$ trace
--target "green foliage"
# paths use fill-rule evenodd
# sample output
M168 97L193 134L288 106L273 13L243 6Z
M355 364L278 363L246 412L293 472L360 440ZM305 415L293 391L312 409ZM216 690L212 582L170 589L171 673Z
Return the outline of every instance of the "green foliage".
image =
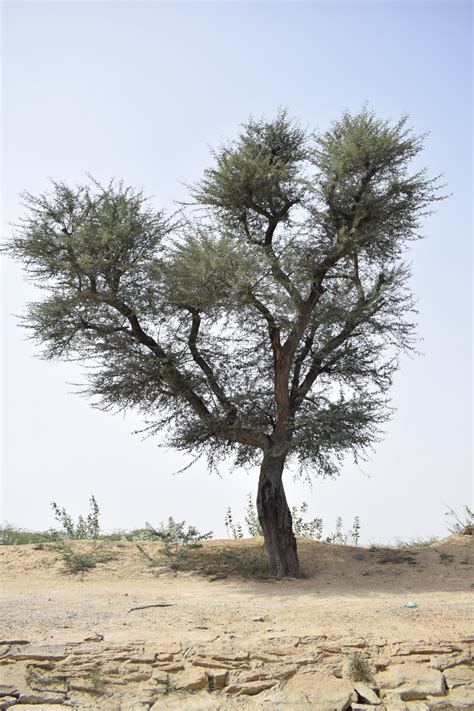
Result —
M295 506L291 508L293 523L293 528L295 536L299 536L316 540L322 540L323 520L320 518L315 518L309 521L305 521L303 517L307 512L308 506L306 502L303 502L299 508Z
M343 544L341 545L347 544L347 535L343 531L343 524L342 519L339 515L336 519L335 529L333 533L326 537L326 542L338 544Z
M163 552L169 561L169 567L174 570L178 570L183 563L188 557L190 551L202 547L202 541L212 538L212 532L200 533L195 526L189 526L185 529L185 521L177 522L170 516L166 524L160 523L159 528L154 528L147 522L146 527L150 535L150 540L158 540L164 543Z
M62 545L56 549L60 554L63 562L65 566L66 572L71 574L84 573L95 568L98 564L107 562L114 559L114 555L101 550L96 547L91 551L78 551L66 545Z
M243 533L242 528L240 523L234 524L232 513L230 507L226 508L225 521L225 526L227 534L229 538L239 539L243 539Z
M104 187L93 180L76 188L53 180L50 191L38 196L24 194L25 213L4 250L22 263L28 276L43 289L44 298L28 306L22 322L47 359L72 359L87 364L88 385L81 391L103 410L136 410L145 417L144 432L195 458L207 454L210 469L231 456L236 466L260 463L263 457L277 456L282 465L292 463L303 476L337 476L347 455L363 458L378 441L391 414L388 393L402 352L415 352L415 307L405 255L410 242L420 237L421 222L441 195L438 180L411 166L422 150L423 138L408 128L406 117L390 123L366 108L356 113L345 112L323 134L304 130L282 110L273 121L250 119L235 140L213 151L213 164L191 191L195 204L171 222L138 191L113 181ZM96 537L86 519L74 524L63 508L54 509L68 536ZM306 523L297 509L294 522L301 535L321 536L322 526L318 519ZM328 540L343 544L348 540L339 520ZM193 542L169 540L161 530L167 549ZM247 524L255 534L259 522L250 516ZM350 536L357 543L359 532L356 523Z
M413 299L409 289L409 268L401 261L408 242L418 237L420 222L434 201L440 199L438 183L423 171L410 172L410 164L422 150L422 138L412 133L405 117L392 125L365 108L356 114L346 112L323 134L303 130L283 111L272 121L250 119L236 140L214 151L214 162L191 192L204 211L184 212L174 224L151 206L142 193L115 182L102 186L95 182L73 188L53 181L51 191L39 196L24 194L25 212L5 250L22 263L30 277L45 288L45 299L29 306L23 323L48 358L72 358L93 364L86 393L102 409L137 409L147 418L147 433L165 435L167 443L181 450L209 456L211 465L233 452L237 465L255 462L272 437L278 422L287 422L281 445L306 473L335 476L347 451L359 457L378 440L381 426L390 414L386 394L398 364L396 352L413 349ZM290 413L275 401L275 372L288 392ZM274 368L278 356L283 354L290 370Z
M244 519L247 526L248 533L252 537L259 537L263 536L263 532L260 524L251 493L247 494L247 501L246 514Z
M359 516L355 516L353 522L351 532L351 537L353 545L357 546L359 542L360 536L360 531L361 527L360 520Z
M304 502L298 507L294 505L291 509L294 535L319 541L323 540L323 518L316 517L310 520L305 520L305 515L308 510L308 504ZM347 534L343 532L343 525L341 517L336 518L336 530L327 536L324 540L330 543L348 544L350 540L354 545L358 545L360 534L360 520L357 515L353 520L352 530ZM247 498L246 511L244 519L246 524L248 535L252 537L259 537L263 535L252 495L248 493ZM235 523L229 506L226 511L225 522L226 530L229 538L239 539L243 538L243 531L240 523Z
M99 523L100 509L94 496L92 495L89 500L90 506L90 511L87 517L79 516L76 524L70 515L66 512L65 508L61 508L54 502L51 503L56 520L61 524L63 531L63 537L71 540L84 539L90 539L95 540L99 537L100 529Z
M64 536L61 532L51 529L41 532L36 532L21 528L7 522L0 525L0 545L13 545L36 544L48 543L61 540Z
M426 538L415 538L404 541L400 540L395 544L395 547L401 549L406 550L422 548L431 546L439 540L436 536L430 536Z

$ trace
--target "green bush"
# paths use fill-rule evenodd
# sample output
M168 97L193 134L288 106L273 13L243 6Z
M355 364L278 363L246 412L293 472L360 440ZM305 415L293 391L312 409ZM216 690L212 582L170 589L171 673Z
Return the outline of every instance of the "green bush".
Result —
M99 551L96 547L91 551L86 552L76 551L68 546L64 545L56 549L60 554L67 573L74 574L86 572L94 568L99 564L113 560L115 556L103 551Z
M304 519L308 509L308 504L304 501L299 508L295 506L291 508L294 535L319 541L323 540L323 519L316 517L310 520ZM360 538L360 518L356 516L353 522L351 531L344 533L342 518L337 517L335 531L327 536L324 540L329 543L347 544L350 542L357 546ZM249 537L262 537L263 533L253 499L251 494L247 494L247 500L246 511L244 519L246 524ZM240 539L244 537L241 524L234 521L231 509L227 507L225 518L225 527L229 538Z
M84 539L97 540L100 532L99 521L100 509L93 494L90 498L90 511L87 517L79 516L76 524L70 515L66 512L65 508L61 508L54 502L51 503L56 520L61 524L62 528L63 537L72 540Z

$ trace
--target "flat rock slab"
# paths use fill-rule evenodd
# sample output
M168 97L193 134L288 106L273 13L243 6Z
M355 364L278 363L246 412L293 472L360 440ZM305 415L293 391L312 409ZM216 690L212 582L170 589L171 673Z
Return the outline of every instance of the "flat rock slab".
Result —
M472 711L474 708L474 688L468 687L458 687L449 691L445 698L439 698L429 697L428 700L430 711Z
M353 687L353 683L346 680L337 678L318 671L310 671L299 673L289 680L282 689L269 697L264 703L268 704L268 708L279 708L294 709L305 706L312 711L344 711L350 707L352 702L357 702L357 695Z
M19 695L19 692L17 687L13 685L8 685L0 684L0 698L7 696L14 696Z
M71 711L71 706L67 706L62 704L25 704L19 703L21 704L15 704L12 708L19 711L39 711L41 708L41 711Z
M376 682L380 689L383 698L385 690L396 690L402 700L407 701L411 700L424 699L429 695L433 696L444 695L445 691L445 684L443 676L438 670L425 667L420 664L405 663L407 664L396 664L392 665L385 671L379 672L376 676Z
M256 711L262 708L261 703L253 700L247 696L244 700L229 698L218 697L208 692L201 692L196 694L184 696L176 695L170 695L163 699L158 699L149 711L252 711Z
M23 645L20 647L15 647L10 650L6 656L17 661L25 660L52 661L59 661L65 659L68 653L65 645Z
M470 685L474 686L474 666L460 665L445 670L444 675L448 688L452 689L453 688L464 685Z
M193 692L207 688L208 684L206 673L203 669L195 667L191 667L174 675L172 679L173 686L177 689Z
M353 686L355 691L356 691L361 702L365 702L372 705L380 705L382 702L378 696L368 685L361 682L354 682Z

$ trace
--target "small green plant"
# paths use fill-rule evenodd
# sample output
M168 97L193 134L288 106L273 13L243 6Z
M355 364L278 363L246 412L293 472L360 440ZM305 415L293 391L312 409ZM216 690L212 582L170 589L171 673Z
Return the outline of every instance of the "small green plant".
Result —
M243 534L242 527L240 523L234 523L232 513L229 506L226 511L225 520L225 525L227 534L229 538L239 539L243 539Z
M90 511L87 517L79 516L76 524L64 508L60 508L54 501L51 504L56 520L61 524L63 531L63 537L72 540L84 539L97 540L100 532L99 521L100 510L95 497L92 495L89 500L90 504Z
M404 541L398 540L394 547L399 549L406 550L415 549L431 546L439 540L436 536L431 536L426 538L415 538Z
M348 543L348 538L347 534L344 534L343 530L343 526L342 517L338 516L336 519L335 529L333 533L326 537L326 542L331 543L344 545Z
M99 551L95 548L89 552L84 552L76 551L66 545L62 545L56 549L60 554L63 562L65 566L66 572L71 574L84 573L94 568L99 564L112 560L116 557L108 553Z
M358 546L359 541L360 537L360 530L361 528L359 516L355 516L352 526L351 533L352 542L354 546Z
M373 675L368 657L359 652L355 652L350 655L347 661L347 674L351 680L357 682L371 683L373 680Z
M443 564L448 564L452 563L455 559L455 556L446 552L442 551L438 551L441 560Z
M315 518L309 521L305 521L303 517L307 512L308 508L308 504L304 502L300 505L299 509L295 506L291 509L293 524L293 529L296 537L297 536L308 538L315 540L322 540L323 520L320 518Z
M309 507L304 501L299 507L292 506L291 511L294 535L319 541L323 540L323 519L315 517L311 520L304 520ZM349 534L343 533L343 524L341 516L337 518L335 531L326 537L325 541L331 543L347 544L350 538L354 545L358 545L360 534L360 520L357 515L353 520L352 528ZM261 537L263 534L251 493L247 494L247 500L246 511L244 519L246 524L249 537ZM244 538L241 523L235 523L229 506L226 511L225 522L228 537L236 539Z
M373 547L370 549L374 552L381 554L381 557L376 561L381 564L402 564L406 563L410 565L416 565L417 561L414 556L418 551L409 548L410 552L406 552L405 549L401 549L386 547L387 548L377 547Z
M262 537L263 533L253 499L252 495L249 493L247 496L247 501L246 514L244 518L245 522L247 526L248 532L251 537Z
M185 530L185 521L179 522L169 517L167 524L161 523L158 528L154 528L146 521L146 528L149 532L150 540L158 540L164 543L163 553L170 561L170 568L175 569L179 566L182 559L186 558L190 550L202 547L202 541L212 538L213 532L202 533L194 526L189 526Z

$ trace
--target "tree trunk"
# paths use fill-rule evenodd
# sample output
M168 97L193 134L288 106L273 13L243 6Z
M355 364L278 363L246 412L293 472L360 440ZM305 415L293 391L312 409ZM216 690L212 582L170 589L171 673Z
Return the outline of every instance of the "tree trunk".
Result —
M276 456L270 451L265 454L261 467L258 487L257 504L258 517L262 528L268 557L270 574L280 577L300 577L300 571L296 542L293 532L291 514L287 503L282 481L285 456Z

